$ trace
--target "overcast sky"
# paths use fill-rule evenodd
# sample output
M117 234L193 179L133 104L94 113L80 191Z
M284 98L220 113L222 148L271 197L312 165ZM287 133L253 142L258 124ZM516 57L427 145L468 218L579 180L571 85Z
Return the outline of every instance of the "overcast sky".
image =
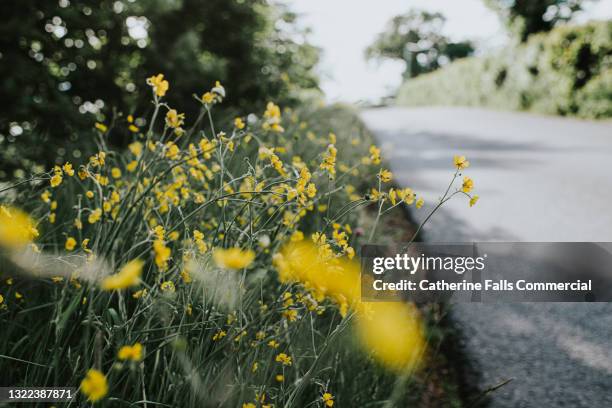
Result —
M505 42L505 33L496 15L485 6L483 0L284 0L290 7L301 15L301 24L312 28L310 42L323 49L323 59L320 67L323 88L330 101L339 100L353 102L361 100L372 101L392 93L399 84L403 70L403 62L367 63L364 58L364 50L384 28L387 21L394 16L415 8L442 12L447 18L445 34L456 40L469 39L476 40L486 48L494 47ZM612 18L612 0L602 0L596 3L588 5L588 11L579 19L586 20L593 18L600 19Z

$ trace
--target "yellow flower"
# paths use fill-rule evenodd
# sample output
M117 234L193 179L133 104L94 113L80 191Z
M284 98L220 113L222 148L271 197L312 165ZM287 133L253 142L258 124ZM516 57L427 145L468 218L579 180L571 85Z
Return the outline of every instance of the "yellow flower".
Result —
M389 368L400 372L417 368L421 361L426 345L423 329L418 310L412 305L401 302L374 302L360 304L356 328L358 335L362 342L365 350L370 353L379 361Z
M458 170L461 170L469 167L470 163L466 158L465 156L461 156L455 155L454 158L454 164Z
M281 374L279 374L275 376L275 380L278 382L284 382L284 376Z
M142 289L133 293L132 296L135 299L139 299L142 297L146 296L147 292L147 289Z
M462 191L465 193L468 193L473 189L474 185L474 184L473 180L469 177L464 175L462 187Z
M478 202L479 198L479 196L477 195L475 195L471 197L469 202L469 206L472 207Z
M139 132L139 128L135 125L134 124L130 124L128 127L128 131L129 129L132 133L136 133Z
M216 248L213 254L213 258L217 266L221 268L234 269L240 269L248 267L253 261L255 257L254 251L250 250L243 250L239 248L232 248L226 249Z
M121 347L118 353L118 359L121 360L142 361L142 345L138 342L131 346L128 345Z
M332 407L334 404L334 398L332 394L328 392L327 392L322 395L322 399L326 407Z
M264 116L265 121L261 127L265 130L270 130L276 133L280 133L284 132L284 128L281 125L281 114L280 107L272 102L268 102Z
M211 104L213 101L214 103L215 98L214 94L210 92L207 92L203 94L201 100L206 104Z
M68 251L72 251L76 247L77 241L72 237L68 237L66 240L65 245L65 249Z
M422 198L418 198L415 205L417 209L419 209L423 207L424 203L424 199Z
M95 128L99 130L100 132L105 133L108 129L108 127L102 123L96 122L95 124Z
M238 117L234 119L234 126L239 130L240 130L244 129L246 125L242 119L243 118Z
M169 293L174 293L175 291L175 286L173 282L171 281L165 281L160 284L161 291Z
M11 248L16 248L24 246L32 242L39 234L33 220L25 213L15 208L0 205L0 246L5 246Z
M91 199L95 196L94 195L93 191L89 190L86 193L86 197L90 199Z
M370 156L369 158L373 164L379 164L381 160L380 153L380 149L378 148L374 145L371 145L369 149Z
M282 365L289 366L293 365L292 364L292 360L291 357L284 353L281 353L276 356L275 361L278 362L282 363Z
M50 182L51 187L54 188L58 187L62 182L63 178L61 173L56 173L51 177Z
M102 210L99 208L97 208L90 213L88 217L88 222L91 224L93 224L100 220L100 219L102 215Z
M251 402L247 403L243 403L242 405L242 408L256 408L256 405L254 403L250 403Z
M337 150L334 145L330 144L327 149L326 153L324 154L323 161L320 165L320 168L329 172L330 178L334 178L336 171L335 167L336 163Z
M107 380L104 374L98 370L94 369L89 369L86 374L86 377L82 381L80 385L80 389L87 397L90 402L96 402L103 398L108 392L108 387Z
M139 157L142 153L143 148L143 144L140 142L136 141L128 145L128 149L129 149L131 153L137 157Z
M111 275L105 278L104 279L101 284L102 289L109 290L121 289L136 285L140 282L140 276L141 276L144 263L142 260L136 259L126 264L117 274Z
M158 239L153 242L153 247L155 254L155 262L158 267L161 271L165 271L168 266L168 262L171 256L171 249L166 246L163 240Z
M175 129L180 127L184 122L185 115L184 113L180 113L180 114L174 109L170 109L167 113L165 118L165 122L168 127L173 128Z
M158 74L147 79L147 84L153 88L153 90L158 97L164 97L169 88L169 84L168 81L164 80L164 74Z
M71 163L67 162L63 165L63 167L62 168L65 174L66 174L71 177L72 176L73 176L75 172Z
M121 170L117 167L113 167L111 170L111 176L116 179L118 179L120 178L122 174Z
M51 195L49 191L47 190L45 190L40 196L42 201L46 203L50 203L50 199Z
M378 174L379 179L384 183L390 182L392 180L392 176L393 176L391 171L385 169L381 169Z
M227 335L227 333L223 330L219 330L213 335L212 340L215 341L221 340L221 339Z

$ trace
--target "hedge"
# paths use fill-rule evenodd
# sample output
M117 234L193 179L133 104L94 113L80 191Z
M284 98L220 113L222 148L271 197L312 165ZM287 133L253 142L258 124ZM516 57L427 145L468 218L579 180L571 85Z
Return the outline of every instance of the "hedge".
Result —
M398 105L418 106L427 105L447 105L480 106L502 109L531 111L540 113L588 118L612 118L612 21L594 22L581 26L561 26L547 33L532 36L527 43L504 49L492 55L459 60L438 71L408 80L400 88L397 98Z

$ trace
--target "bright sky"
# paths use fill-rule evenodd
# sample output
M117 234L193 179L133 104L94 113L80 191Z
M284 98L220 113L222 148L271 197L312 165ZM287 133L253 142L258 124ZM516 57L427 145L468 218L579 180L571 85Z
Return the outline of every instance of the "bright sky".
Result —
M384 28L388 20L413 8L442 12L447 18L445 34L456 40L468 39L475 40L485 49L501 45L505 40L505 33L496 15L484 5L484 0L285 0L292 10L300 14L300 20L302 24L311 28L310 43L323 48L323 59L320 66L323 89L330 101L339 100L353 102L361 100L375 101L382 97L393 93L400 83L404 66L402 62L366 62L364 58L364 50ZM602 0L596 3L587 4L587 10L580 20L612 18L612 0Z

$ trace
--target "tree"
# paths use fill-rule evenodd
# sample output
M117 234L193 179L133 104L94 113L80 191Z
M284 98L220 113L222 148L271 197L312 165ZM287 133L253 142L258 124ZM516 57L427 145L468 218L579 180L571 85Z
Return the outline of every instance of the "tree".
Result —
M572 17L574 13L580 10L583 0L485 0L486 4L498 13L509 29L512 32L523 42L532 34L540 32L545 32L550 30L559 23L569 21Z
M114 111L145 118L150 108L150 91L145 82L146 77L162 72L172 85L166 101L191 118L198 113L191 97L193 93L200 95L219 79L227 88L227 97L223 106L245 113L261 109L270 98L286 106L297 102L301 89L318 89L318 81L313 69L318 61L318 50L308 44L294 24L295 16L286 9L270 5L267 0L110 0L56 1L22 0L0 2L0 90L4 104L0 117L0 179L17 169L38 162L47 166L54 162L71 159L92 143L90 132L95 121L110 122ZM120 132L113 132L116 141L122 140Z
M421 74L435 70L455 59L466 57L472 54L474 49L471 43L467 41L461 42L451 42L448 38L441 34L441 30L446 20L441 13L431 13L424 11L412 10L406 14L397 16L389 21L386 28L366 50L366 59L381 59L385 58L402 60L406 62L406 68L404 76L408 78L417 76Z

